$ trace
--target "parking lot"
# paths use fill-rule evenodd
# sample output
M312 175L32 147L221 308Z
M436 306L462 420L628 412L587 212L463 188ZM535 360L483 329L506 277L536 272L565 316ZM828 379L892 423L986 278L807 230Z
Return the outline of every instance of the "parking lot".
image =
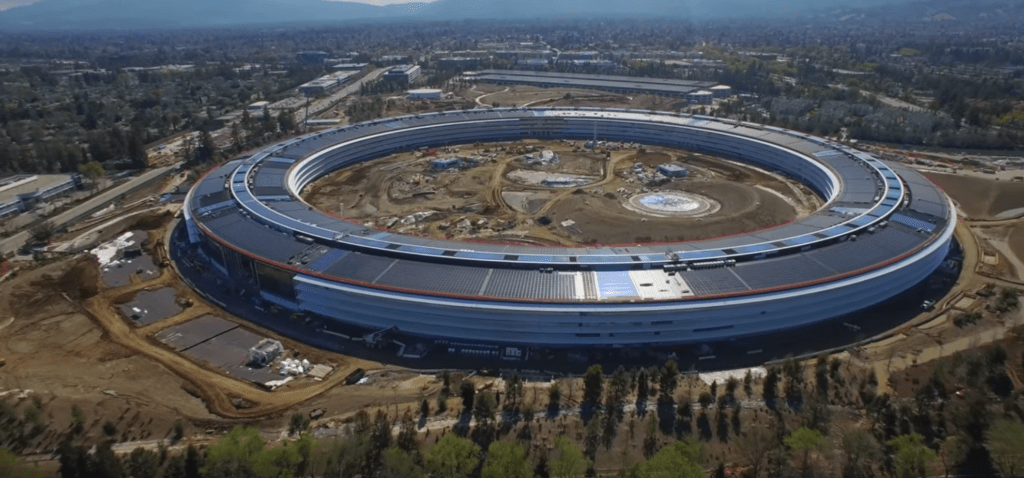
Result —
M259 343L264 337L241 327L237 324L211 315L206 315L193 320L165 329L156 334L155 338L173 349L201 362L206 363L236 377L261 384L282 378L271 367L259 368L248 367L249 349Z
M119 308L125 317L132 319L139 325L148 325L180 313L183 309L177 302L177 291L171 286L151 291L147 290L138 293L130 302L120 305Z

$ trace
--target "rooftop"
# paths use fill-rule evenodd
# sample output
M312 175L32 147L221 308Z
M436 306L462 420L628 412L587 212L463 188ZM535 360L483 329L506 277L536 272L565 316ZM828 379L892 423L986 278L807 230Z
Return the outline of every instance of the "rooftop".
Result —
M70 176L66 174L59 175L18 175L0 179L0 205L16 199L20 196L51 187L60 184L69 180Z

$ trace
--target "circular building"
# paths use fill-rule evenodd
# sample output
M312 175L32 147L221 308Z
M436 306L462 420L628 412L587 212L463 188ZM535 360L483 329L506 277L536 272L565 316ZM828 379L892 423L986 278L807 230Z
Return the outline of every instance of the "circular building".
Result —
M956 218L948 198L934 185L910 169L827 140L779 128L715 118L648 111L576 108L472 110L391 118L325 130L275 144L250 157L225 163L202 177L188 195L184 214L189 239L214 268L269 303L369 330L396 329L405 334L459 343L556 347L593 346L634 346L704 342L771 332L833 318L877 304L920 282L939 266L949 250ZM799 181L823 198L825 205L813 213L781 225L732 236L685 242L561 247L455 241L380 231L316 210L298 196L305 186L323 175L357 163L416 148L527 139L592 139L631 142L709 153L758 166ZM691 208L690 198L653 197L641 206L671 210Z

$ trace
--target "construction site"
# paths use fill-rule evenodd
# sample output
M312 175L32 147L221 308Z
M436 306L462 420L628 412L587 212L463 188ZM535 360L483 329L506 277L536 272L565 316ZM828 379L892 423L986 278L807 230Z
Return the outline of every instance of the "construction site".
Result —
M32 261L8 263L0 273L0 398L15 406L38 401L50 426L27 441L23 452L44 469L57 469L51 453L74 419L67 411L77 406L85 417L83 437L100 437L104 422L115 423L120 452L169 443L175 421L183 420L185 440L174 446L208 443L237 424L253 424L271 436L281 436L292 413L307 415L326 437L338 430L359 410L381 411L394 418L438 394L443 384L436 372L403 367L337 337L349 352L341 353L311 346L226 312L219 301L238 296L227 283L199 295L168 259L167 245L180 204L158 204L157 198L198 173L194 172L124 197L107 211L69 227ZM723 158L641 145L529 140L513 143L453 145L446 149L406 152L335 172L307 188L306 199L320 209L380 229L445 238L564 245L674 241L719 236L781 224L820 208L822 200L795 181ZM955 200L961 218L956 234L964 255L962 271L946 294L931 303L906 307L907 321L876 334L844 329L856 343L825 351L801 341L792 354L811 371L819 354L842 362L854 377L876 376L878 391L907 399L938 361L997 344L1005 347L1011 357L1021 357L1022 308L1005 308L1006 292L1024 289L1024 184L1011 178L1021 171L995 176L928 165L919 168ZM581 380L573 375L521 369L530 379L522 402L540 410L553 383L567 392L559 415L579 411ZM465 379L481 390L504 390L505 382L498 370L478 371L475 363L455 370L456 383ZM419 429L420 440L459 424L458 397L451 397L449 411L430 416ZM548 447L556 431L581 434L585 427L576 419L537 429L534 447ZM684 393L695 398L722 376L693 373L685 378ZM751 363L780 365L784 355L746 355L741 375ZM571 356L573 364L607 360L609 371L621 356ZM1024 387L1024 369L1006 364L1015 388ZM666 175L669 163L685 168L686 177ZM726 455L729 445L712 444L709 453ZM742 413L756 418L758 406L755 399ZM735 367L708 359L708 370ZM855 423L855 412L843 412L839 422ZM624 433L620 449L637 451ZM760 385L763 369L755 368L754 383ZM852 380L841 396L856 393ZM303 317L285 317L300 327Z
M462 145L397 154L337 171L316 181L303 192L306 200L319 209L379 229L457 240L481 240L555 245L614 244L692 240L729 235L769 227L797 219L822 206L822 200L802 184L758 167L708 155L645 145L586 141L555 141L525 140L517 142Z

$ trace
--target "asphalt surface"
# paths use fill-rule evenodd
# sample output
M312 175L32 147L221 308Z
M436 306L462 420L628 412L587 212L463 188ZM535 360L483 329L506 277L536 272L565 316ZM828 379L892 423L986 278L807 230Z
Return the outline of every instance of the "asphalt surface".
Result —
M132 301L119 307L123 315L134 320L141 325L151 324L180 313L183 308L176 303L176 291L171 286L152 291L142 291L135 296Z

